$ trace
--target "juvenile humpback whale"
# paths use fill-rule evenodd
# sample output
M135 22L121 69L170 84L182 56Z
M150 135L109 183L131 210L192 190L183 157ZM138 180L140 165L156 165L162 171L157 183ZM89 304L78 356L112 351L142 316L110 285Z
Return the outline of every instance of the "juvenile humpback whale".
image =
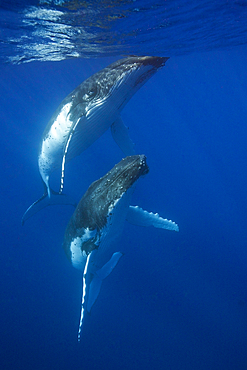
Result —
M164 219L157 214L150 213L136 206L130 206L129 204L136 182L140 176L147 174L149 169L146 163L146 157L143 155L134 155L125 158L103 177L92 183L81 199L68 224L65 232L63 246L67 257L73 266L83 272L83 288L81 308L81 314L78 335L78 340L80 340L81 331L84 315L84 311L90 312L91 308L98 296L103 279L107 277L117 264L122 255L121 251L117 251L116 240L120 235L123 229L125 220L140 226L151 226L171 230L178 231L178 225L170 220Z
M142 57L132 56L115 62L90 77L82 83L64 99L55 112L46 127L41 140L38 158L39 171L44 185L44 192L43 196L29 207L22 218L22 223L41 209L52 204L74 204L74 201L62 193L64 182L64 177L65 163L72 159L86 149L100 137L107 129L111 127L112 136L125 155L134 155L133 144L128 135L128 130L121 120L120 114L125 105L136 92L158 69L164 65L168 58L164 57L156 57L146 56ZM49 179L51 174L54 170L60 168L61 174L59 192L54 192L49 185Z

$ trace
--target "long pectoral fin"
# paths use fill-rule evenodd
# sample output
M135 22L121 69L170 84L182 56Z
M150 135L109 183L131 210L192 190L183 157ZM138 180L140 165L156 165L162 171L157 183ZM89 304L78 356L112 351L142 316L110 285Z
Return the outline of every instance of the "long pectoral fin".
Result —
M102 283L102 282L112 271L117 264L119 260L123 254L121 252L117 252L112 255L112 256L110 260L100 269L95 272L89 288L89 294L87 304L87 311L90 312L92 307L96 300L99 294Z
M160 217L158 213L155 214L151 212L148 212L137 206L129 206L129 208L127 216L127 221L135 225L147 227L148 226L153 226L157 228L161 228L169 230L179 231L179 228L177 224L171 220L165 219L161 217Z
M111 272L117 264L120 258L123 254L119 252L114 253L109 261L100 269L93 273L93 277L91 283L88 274L88 269L90 274L89 262L93 264L92 260L93 260L94 251L86 257L87 258L83 274L83 288L81 306L81 311L79 327L78 332L78 341L80 341L83 322L84 320L85 304L89 313L99 294L102 283L102 280L106 278ZM87 299L86 297L87 294Z
M64 194L60 194L55 192L52 189L50 192L50 198L48 195L47 190L41 198L36 201L27 209L22 218L22 225L24 225L25 221L31 217L42 209L50 205L60 205L58 204L72 205L76 208L76 202L70 197Z
M117 144L118 145L125 155L131 155L135 154L134 148L134 144L130 138L129 135L128 129L124 124L120 116L119 116L115 122L111 125L111 132L114 139Z
M81 303L81 310L79 326L78 331L78 341L80 341L82 327L83 323L85 307L85 299L87 291L86 282L88 267L90 259L90 258L92 255L93 254L89 254L87 257L83 273L83 282L82 280L83 287Z

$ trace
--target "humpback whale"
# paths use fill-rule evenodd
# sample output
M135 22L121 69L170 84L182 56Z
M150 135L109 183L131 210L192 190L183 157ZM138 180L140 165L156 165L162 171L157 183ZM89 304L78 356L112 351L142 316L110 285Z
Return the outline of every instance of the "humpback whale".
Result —
M29 207L23 216L22 221L22 225L29 218L41 209L52 204L71 204L75 206L75 202L69 197L62 193L64 184L65 164L85 150L99 138L107 129L111 127L112 136L125 155L130 155L134 154L133 144L129 137L127 128L123 123L120 116L122 110L126 104L141 86L160 68L165 65L168 58L147 56L142 57L132 56L117 61L100 71L90 77L83 82L63 100L54 113L47 125L42 136L38 156L38 162L39 170L44 187L44 192L43 196ZM60 169L60 188L58 192L53 191L49 185L49 179L52 172L57 169Z
M131 197L137 180L148 173L149 169L144 155L132 155L123 159L116 165L104 176L90 185L88 189L79 202L67 226L64 237L63 248L67 257L72 265L83 273L83 288L81 306L81 313L78 334L78 340L80 341L82 325L85 311L89 313L98 296L103 279L107 277L117 264L123 253L117 250L117 240L121 235L124 226L125 220L133 224L141 226L151 226L171 230L178 231L178 225L172 221L161 217L156 213L148 212L137 206L130 206Z

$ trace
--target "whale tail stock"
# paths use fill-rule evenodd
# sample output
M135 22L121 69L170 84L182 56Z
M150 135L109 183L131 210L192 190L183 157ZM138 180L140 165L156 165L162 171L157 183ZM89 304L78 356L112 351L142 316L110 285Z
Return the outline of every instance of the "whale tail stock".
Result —
M23 226L27 219L31 218L31 217L42 209L48 206L53 205L62 205L60 204L69 205L73 205L75 208L77 204L70 196L63 194L58 193L50 189L50 195L49 197L48 192L46 186L45 189L44 193L42 197L36 201L27 209L22 218L22 224Z

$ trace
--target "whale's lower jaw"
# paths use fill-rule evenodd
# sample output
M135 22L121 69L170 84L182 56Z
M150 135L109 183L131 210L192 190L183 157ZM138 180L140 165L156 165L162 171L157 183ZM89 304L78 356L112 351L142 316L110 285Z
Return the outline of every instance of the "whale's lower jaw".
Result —
M69 245L66 246L69 250L69 254L66 253L70 260L72 266L81 271L84 271L85 265L88 255L90 255L93 250L97 249L100 243L102 233L96 229L92 230L86 229L77 230L77 236L72 238L68 241ZM67 241L65 239L64 249Z
M82 250L81 245L82 247L82 241L80 237L77 237L72 240L70 245L71 259L71 263L73 267L81 271L85 270L84 269L87 258L87 256L86 252Z

